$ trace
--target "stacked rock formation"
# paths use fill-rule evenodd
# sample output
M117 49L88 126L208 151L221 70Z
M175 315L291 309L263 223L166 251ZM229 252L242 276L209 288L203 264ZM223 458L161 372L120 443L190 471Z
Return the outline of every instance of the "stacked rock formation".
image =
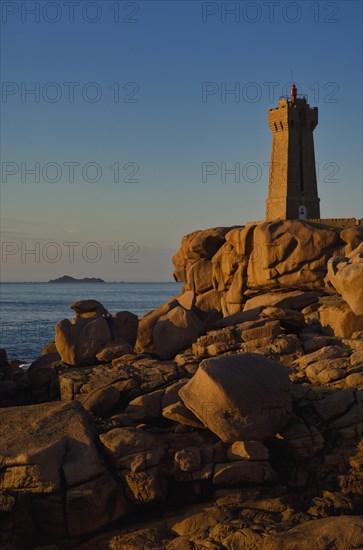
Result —
M0 361L0 546L4 550L79 548L83 550L110 549L304 549L308 547L352 549L363 547L363 444L363 281L362 228L341 231L298 221L283 221L195 232L185 237L174 261L176 279L186 281L182 294L140 319L125 311L111 316L99 302L91 300L72 303L75 319L58 323L55 340L25 373L2 353Z

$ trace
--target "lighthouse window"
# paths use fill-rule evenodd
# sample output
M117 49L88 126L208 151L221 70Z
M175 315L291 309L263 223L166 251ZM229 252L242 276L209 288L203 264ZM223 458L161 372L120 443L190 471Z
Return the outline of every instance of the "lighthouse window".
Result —
M281 121L280 120L280 124L282 131L283 129L283 125Z
M276 123L274 123L276 133L278 130L278 128Z

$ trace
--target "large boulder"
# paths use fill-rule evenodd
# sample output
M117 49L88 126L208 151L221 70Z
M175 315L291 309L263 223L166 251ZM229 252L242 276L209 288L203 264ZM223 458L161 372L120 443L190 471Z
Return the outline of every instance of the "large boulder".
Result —
M363 242L359 246L346 257L342 258L341 257L331 258L328 262L328 273L329 281L337 291L349 305L355 315L363 315Z
M90 364L96 362L96 354L112 337L109 324L105 318L101 316L97 316L94 318L76 318L72 324L67 318L56 324L55 345L63 363L73 366L78 366Z
M247 288L247 262L243 262L245 263L240 263L234 275L231 285L225 295L225 300L227 304L242 304L244 299L244 293Z
M96 317L109 314L108 312L101 303L96 300L90 299L85 300L80 300L73 303L69 306L75 313L76 317L87 318Z
M241 260L240 256L230 242L225 242L211 260L212 266L213 287L219 291L224 291L228 289L232 282L235 273Z
M234 355L204 360L193 378L179 390L179 394L184 403L203 423L207 427L223 441L231 443L238 440L263 440L271 437L286 425L292 409L291 392L291 386L286 368L281 364L254 353L243 353Z
M212 289L213 288L212 273L212 265L210 261L206 259L202 259L188 265L186 271L186 281L189 289L194 291L198 293L202 293Z
M221 303L221 294L217 290L213 289L201 294L199 294L196 299L196 307L198 311L205 312L216 311L221 312L222 308Z
M258 224L254 229L252 251L248 265L248 287L254 289L287 288L310 289L315 290L324 289L325 285L324 281L327 271L327 261L333 255L333 251L340 245L339 235L336 231L324 228L299 220L280 220L275 222L266 222Z
M31 511L35 524L35 546L49 542L66 536L75 537L93 532L118 519L128 511L121 489L105 467L98 453L93 430L86 413L78 401L71 403L55 403L0 409L0 491L10 491L14 494L27 494L31 500Z
M226 309L229 315L240 311L236 306L242 303L243 299L243 294L247 287L247 270L249 258L253 252L252 246L253 232L256 224L251 224L246 227L238 228L234 228L226 234L226 242L212 259L213 269L213 281L214 287L221 291L227 291L225 297Z
M55 349L59 354L63 363L72 366L85 366L99 361L107 361L127 353L132 352L137 338L138 328L138 317L131 312L123 311L111 315L98 300L89 299L75 302L69 306L75 312L75 316L71 323L68 319L63 320L56 325ZM103 350L106 343L108 345L107 349ZM118 344L124 344L121 349Z
M173 257L172 260L175 268L174 273L174 277L176 281L186 281L186 267L188 263L202 259L211 259L225 241L225 234L232 228L225 228L221 227L204 230L198 230L183 237L180 249Z
M131 345L124 340L120 338L112 341L108 343L99 350L96 355L97 360L104 363L110 362L114 359L120 357L124 355L133 353L133 349Z
M47 384L51 381L57 378L59 372L61 372L65 368L60 361L60 357L58 353L51 353L45 354L33 361L22 378L22 385L27 380L32 388L39 388Z
M138 430L131 428L116 428L100 435L100 440L110 454L110 457L116 460L116 461L133 454L150 450L159 449L160 444L157 438L152 434L146 431Z
M186 236L187 245L186 249L186 257L193 259L197 259L201 258L208 259L212 258L225 241L225 235L231 229L228 227L219 227L203 230L199 230L191 234L189 240Z
M359 232L339 235L339 230L299 220L279 220L274 222L251 223L245 227L217 228L204 231L197 231L184 237L180 249L173 259L175 268L174 277L177 281L186 281L185 289L193 290L198 296L213 293L203 303L203 312L210 306L222 311L224 316L232 315L241 311L246 300L246 291L276 290L325 291L331 292L332 287L325 282L328 259L344 249L344 238L351 244L357 242ZM219 307L210 302L210 297L216 300Z
M153 330L156 323L160 317L165 315L171 311L171 310L179 305L179 303L176 298L173 298L158 308L152 311L147 313L141 318L139 322L138 335L136 343L135 348L138 353L147 352L154 352L155 350L153 339Z
M202 327L202 323L193 311L186 309L181 306L177 306L165 315L161 316L157 321L153 329L153 341L156 352L162 360L172 358L179 352L188 347L197 340Z
M137 315L134 314L128 311L121 311L112 316L111 321L111 326L114 338L124 340L134 348L137 338L138 332L138 327L139 321Z
M83 396L80 401L85 409L98 415L109 413L118 403L120 399L120 393L113 385L109 385L92 391Z
M346 243L345 250L345 255L350 254L353 250L357 248L363 240L363 225L359 225L354 227L346 228L340 232L340 238Z
M356 315L348 304L342 299L325 303L318 311L319 319L325 334L332 335L343 338L350 338L355 332L363 330L363 315Z

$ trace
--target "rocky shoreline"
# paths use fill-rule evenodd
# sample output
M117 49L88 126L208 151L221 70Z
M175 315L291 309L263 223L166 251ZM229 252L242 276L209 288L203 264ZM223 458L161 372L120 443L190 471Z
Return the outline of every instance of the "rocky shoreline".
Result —
M4 550L59 550L67 548L124 550L277 549L337 548L341 550L363 548L363 241L363 226L341 229L297 220L249 224L245 227L217 228L187 234L173 260L176 280L185 282L182 293L140 319L128 311L112 315L96 300L79 301L71 305L75 319L58 322L54 339L25 373L2 352L0 361L0 549Z

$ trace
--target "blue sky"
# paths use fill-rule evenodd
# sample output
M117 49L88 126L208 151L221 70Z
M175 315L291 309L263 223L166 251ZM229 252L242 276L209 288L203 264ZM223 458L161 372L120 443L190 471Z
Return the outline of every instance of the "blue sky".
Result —
M172 280L171 256L178 249L182 235L198 229L264 219L271 140L266 114L293 79L308 97L310 105L319 107L319 124L314 134L322 217L362 217L362 4L358 1L330 2L254 2L146 1L130 2L80 0L74 3L74 22L70 22L70 2L2 1L2 76L1 205L3 241L2 281L44 280L65 274L76 276L100 276L107 280L148 281ZM222 167L240 169L240 182L232 173L222 183ZM203 163L208 163L217 173L203 178ZM36 168L38 182L27 170ZM237 94L222 93L235 88ZM25 93L34 88L37 94Z

